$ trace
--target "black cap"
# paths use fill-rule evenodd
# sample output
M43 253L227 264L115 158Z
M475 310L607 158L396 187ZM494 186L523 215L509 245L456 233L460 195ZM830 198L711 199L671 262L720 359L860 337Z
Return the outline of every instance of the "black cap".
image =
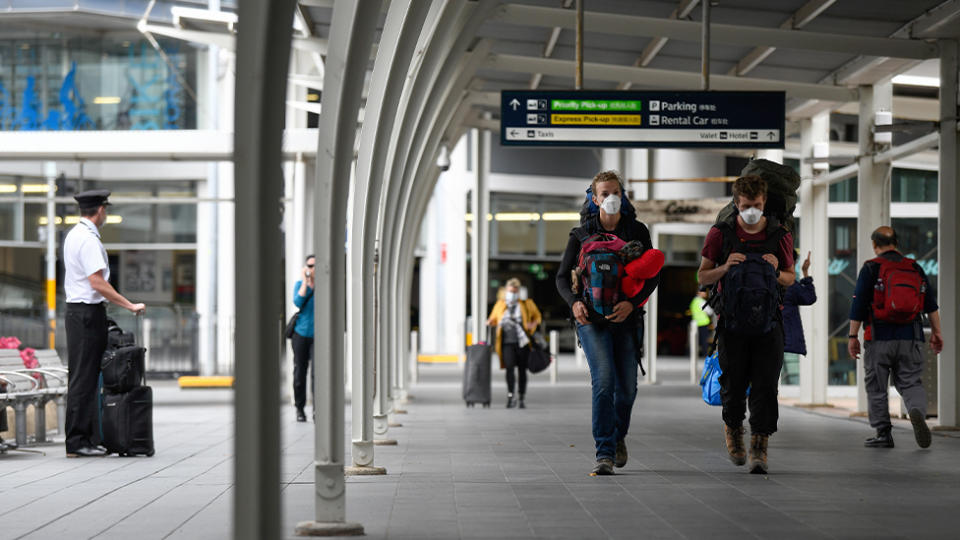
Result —
M97 208L97 207L111 204L107 199L111 194L110 190L102 189L90 190L82 192L74 196L78 203L81 210Z

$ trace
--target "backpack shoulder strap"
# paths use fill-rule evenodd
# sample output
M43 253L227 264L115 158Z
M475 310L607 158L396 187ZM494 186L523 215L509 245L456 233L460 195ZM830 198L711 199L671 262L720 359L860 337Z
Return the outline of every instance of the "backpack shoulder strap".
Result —
M571 234L575 236L582 245L586 239L592 236L586 224L572 229Z

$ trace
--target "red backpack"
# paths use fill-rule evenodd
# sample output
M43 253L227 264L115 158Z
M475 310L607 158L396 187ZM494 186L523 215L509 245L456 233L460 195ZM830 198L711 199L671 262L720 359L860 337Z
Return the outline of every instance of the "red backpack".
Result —
M614 234L600 232L581 239L581 249L576 271L579 275L581 286L582 299L597 312L605 316L613 313L613 307L624 298L621 289L621 282L625 274L625 266L617 253L627 243Z
M896 324L907 324L913 322L921 312L925 301L926 285L920 273L915 267L915 260L905 257L898 261L893 261L883 257L877 257L871 261L879 264L878 277L875 287L872 305L873 319L877 321Z

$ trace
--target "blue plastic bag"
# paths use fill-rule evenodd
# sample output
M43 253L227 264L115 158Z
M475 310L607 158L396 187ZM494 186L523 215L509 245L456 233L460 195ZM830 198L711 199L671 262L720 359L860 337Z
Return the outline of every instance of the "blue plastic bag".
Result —
M722 405L721 392L721 387L719 381L722 371L719 365L718 352L716 350L706 358L700 382L704 402L709 405L718 406ZM746 396L750 396L750 386L747 387Z
M709 405L716 406L721 405L720 384L718 379L722 372L719 365L718 357L718 353L715 351L706 358L700 382L704 402Z

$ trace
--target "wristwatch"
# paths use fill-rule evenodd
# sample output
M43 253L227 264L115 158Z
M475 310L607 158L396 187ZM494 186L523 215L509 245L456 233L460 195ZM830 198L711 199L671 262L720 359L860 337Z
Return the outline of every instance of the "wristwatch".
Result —
M848 338L853 339L858 339L858 335L854 335L856 334L852 335L848 335Z

